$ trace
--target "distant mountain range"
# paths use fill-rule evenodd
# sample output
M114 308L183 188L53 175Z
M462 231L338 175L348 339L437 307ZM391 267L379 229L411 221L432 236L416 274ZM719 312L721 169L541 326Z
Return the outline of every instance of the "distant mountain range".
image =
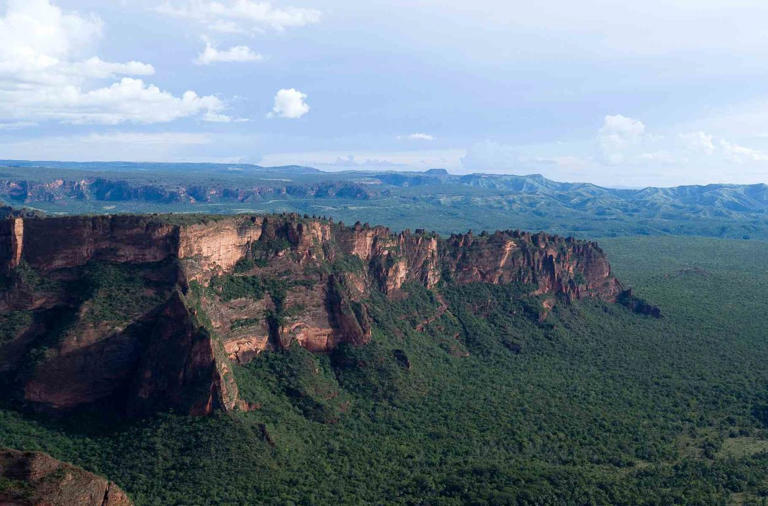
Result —
M714 185L664 188L624 189L606 188L587 183L556 182L539 175L499 175L483 174L453 175L439 168L421 172L326 172L303 166L264 167L246 164L0 161L0 198L15 207L28 206L48 213L193 212L231 213L292 211L354 221L361 219L395 228L426 227L445 233L468 230L518 228L589 237L647 234L699 235L736 238L768 239L768 185Z
M216 163L175 163L153 162L85 162L51 161L7 160L0 160L0 167L42 169L40 168L118 172L157 172L180 173L223 173L271 170L290 171L294 173L317 173L322 171L314 168L295 165L272 167L267 168L258 165L234 163L230 164Z

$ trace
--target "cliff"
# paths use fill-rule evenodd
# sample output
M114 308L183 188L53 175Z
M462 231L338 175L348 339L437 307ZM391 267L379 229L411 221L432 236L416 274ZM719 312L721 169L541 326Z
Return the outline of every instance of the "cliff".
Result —
M3 274L0 297L0 377L23 405L38 409L58 411L96 402L111 402L129 414L140 415L167 408L198 415L241 407L231 365L245 363L265 350L287 348L294 342L313 352L328 352L343 342L362 346L371 340L373 323L367 310L374 292L395 300L406 295L410 283L438 292L444 284L518 284L543 300L542 315L556 302L592 296L612 303L624 293L601 249L594 243L518 231L455 235L445 238L420 230L395 234L384 228L357 224L351 228L332 221L289 215L221 217L177 216L112 216L44 218L10 218L0 222L0 270Z
M88 176L73 178L53 177L38 179L30 179L6 175L0 177L0 197L16 204L33 204L37 202L80 201L120 202L133 201L149 202L157 204L215 202L249 202L266 198L296 197L301 198L338 198L362 200L387 194L386 190L375 189L368 185L338 181L287 183L278 178L270 179L268 174L260 183L245 183L241 180L229 181L225 179L218 181L213 178L206 178L208 182L184 183L176 181L160 182L149 182L136 178L122 179L118 176L109 178Z
M7 449L0 449L0 477L5 481L0 489L0 504L24 506L68 506L72 505L93 506L130 506L132 503L121 489L113 483L80 468L57 460L46 454L38 452L23 452Z
M237 262L247 257L251 246L279 241L285 242L285 250L274 252L276 257L289 250L298 255L296 263L303 264L310 260L329 261L351 255L368 264L368 272L385 292L397 291L405 282L418 282L430 288L442 281L503 283L518 282L537 284L539 292L575 296L593 295L610 300L618 294L621 285L611 276L610 266L597 244L568 238L515 231L496 232L491 235L454 235L446 240L420 230L392 234L387 228L363 226L345 227L331 222L288 216L220 218L190 225L173 225L159 217L129 216L68 217L35 219L13 218L0 222L0 268L8 271L18 266L22 259L35 270L47 272L84 265L91 261L140 264L161 261L171 257L190 261L186 271L191 279L208 279L214 274L231 270Z

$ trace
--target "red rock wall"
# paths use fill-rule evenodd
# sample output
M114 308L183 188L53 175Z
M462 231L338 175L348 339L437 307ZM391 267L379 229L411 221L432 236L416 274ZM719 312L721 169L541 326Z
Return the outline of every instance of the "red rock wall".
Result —
M107 216L89 217L74 216L70 217L36 219L24 219L21 258L34 268L43 272L82 265L93 259L121 263L143 263L160 261L177 252L178 231L175 227L142 217L122 216Z
M409 281L419 282L429 288L439 283L447 269L453 281L461 283L475 282L506 283L517 281L537 285L539 293L561 293L570 297L596 296L612 300L620 288L602 251L596 244L540 234L506 231L484 236L456 235L444 240L430 234L405 232L395 235L384 227L342 227L318 220L304 220L290 216L277 216L221 219L206 223L180 226L167 224L160 219L128 216L72 217L37 219L11 219L0 222L0 265L7 271L23 259L34 268L43 272L82 265L91 260L134 263L158 262L171 256L191 260L188 275L193 279L204 279L212 273L229 271L245 254L249 244L261 240L286 239L302 261L324 258L323 244L333 242L343 254L355 255L369 265L370 273L384 292L392 293ZM575 277L583 278L583 282L575 283Z
M109 398L117 391L127 391L127 411L139 415L170 407L185 413L204 415L216 409L233 409L237 404L237 391L227 358L243 363L269 347L289 346L293 340L313 352L327 352L341 343L365 344L371 339L371 326L364 303L375 289L396 297L405 283L414 282L431 289L440 283L527 283L534 294L559 295L568 299L592 296L613 302L622 289L601 249L594 243L514 231L455 235L445 239L422 231L393 234L386 227L344 226L332 222L289 215L212 218L200 223L177 225L152 216L118 216L11 219L0 221L0 271L8 273L23 260L43 276L78 276L76 268L93 260L145 265L172 296L152 313L142 317L149 339L139 341L133 332L100 332L96 324L63 340L23 383L23 399L33 405L58 410ZM278 325L262 321L248 329L233 331L233 321L253 318L276 308L268 295L261 301L202 301L220 341L203 328L184 293L192 280L206 285L213 276L231 272L256 244L269 257L265 267L254 267L252 275L282 276L301 281L290 290L282 303L298 309ZM0 310L59 310L76 312L66 294L21 286L5 292L0 301ZM0 350L0 359L23 355L26 342L21 337ZM348 261L356 256L360 265L340 272L328 272L336 260ZM164 264L167 272L150 264L171 258L180 262Z

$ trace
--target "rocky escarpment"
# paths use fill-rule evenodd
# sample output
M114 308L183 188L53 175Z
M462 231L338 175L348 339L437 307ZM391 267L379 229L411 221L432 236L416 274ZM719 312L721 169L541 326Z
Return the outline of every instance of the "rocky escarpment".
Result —
M375 293L394 300L403 297L414 284L438 292L443 284L516 284L542 299L543 314L556 302L594 296L609 302L628 298L596 243L517 231L454 235L446 239L422 230L394 234L384 227L354 226L294 215L224 217L180 216L113 216L42 218L10 218L0 222L0 378L20 403L38 409L59 411L97 402L110 403L129 414L142 415L163 408L199 415L242 407L231 369L266 350L288 348L293 342L313 352L328 352L342 343L363 345L371 340L373 326L368 307Z
M52 506L69 506L73 505L92 506L130 506L132 503L124 492L112 482L88 472L80 468L57 460L46 454L38 452L24 452L8 449L0 449L0 477L3 481L0 491L0 504L27 506L47 505Z
M294 197L301 198L338 198L364 200L387 193L362 184L336 181L300 184L292 184L278 180L266 181L256 184L239 184L235 182L205 183L154 183L116 178L88 177L73 179L55 177L48 180L34 180L0 177L0 197L16 204L33 204L37 202L78 201L122 202L131 201L149 202L159 204L213 202L251 202L266 198Z

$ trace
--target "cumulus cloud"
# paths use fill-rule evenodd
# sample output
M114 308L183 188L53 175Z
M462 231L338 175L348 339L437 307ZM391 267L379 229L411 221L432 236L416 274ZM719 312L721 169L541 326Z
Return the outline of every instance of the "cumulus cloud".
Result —
M422 141L432 141L436 138L432 135L424 133L413 133L406 136L404 137L409 140Z
M196 58L195 63L201 65L208 65L217 62L250 62L261 61L263 58L261 54L257 53L250 48L242 45L234 46L225 50L219 50L209 41L205 41L206 47Z
M271 117L278 117L290 119L296 119L301 117L311 110L309 106L305 101L308 95L291 87L290 89L280 89L276 94L274 98L274 105L272 111L266 116Z
M125 122L148 123L164 122L190 116L200 115L205 119L219 119L223 117L224 104L216 96L200 96L189 90L179 97L134 77L152 75L156 71L152 65L136 61L122 63L105 61L96 56L84 57L102 35L103 25L98 17L65 12L47 0L10 0L0 20L0 121L15 124L51 120L72 123L93 123L116 124ZM94 84L106 79L119 79L110 85Z
M155 9L160 13L197 22L215 31L233 33L251 33L261 31L265 28L270 28L277 31L282 31L288 28L304 26L318 22L321 15L320 11L313 9L291 7L281 8L273 7L271 3L251 0L234 0L222 1L200 0L187 0L175 1L167 0Z
M607 117L597 136L604 166L595 166L598 171L606 171L609 165L615 172L614 179L642 181L646 184L678 184L695 182L701 184L716 182L739 182L748 183L764 180L768 161L768 150L763 147L747 146L702 130L650 133L641 121L618 115ZM750 136L752 142L759 141L759 137Z
M187 91L180 98L138 79L125 77L109 86L85 92L72 87L63 88L60 94L44 97L29 97L19 96L16 103L27 107L27 110L38 117L56 119L72 123L88 123L117 124L125 122L148 123L170 122L179 118L200 114L218 116L224 105L216 96L198 96L194 91Z
M605 116L603 125L598 133L597 139L605 162L612 165L637 165L646 164L672 166L718 164L725 167L729 163L745 164L751 162L768 162L768 153L755 148L747 147L713 135L701 130L676 134L661 135L648 133L645 126L641 121L620 115Z
M603 124L599 132L598 140L604 157L610 163L622 163L625 159L625 154L627 149L640 143L645 135L645 126L641 121L618 114L605 116Z

